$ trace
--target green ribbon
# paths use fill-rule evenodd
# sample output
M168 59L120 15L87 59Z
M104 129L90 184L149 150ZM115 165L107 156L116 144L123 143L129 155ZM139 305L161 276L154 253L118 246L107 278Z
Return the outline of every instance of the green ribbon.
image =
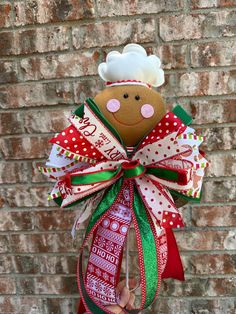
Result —
M74 176L73 174L71 177L71 183L74 185L83 185L81 184L87 185L111 180L112 179L120 172L121 168L122 167L119 167L115 170L107 170L91 173L86 173L79 175Z
M178 182L179 176L178 171L176 171L168 169L153 167L147 167L147 171L146 172L147 174L151 174L159 178L164 179L170 181Z
M158 266L158 259L156 247L156 243L154 235L146 212L145 206L139 193L134 186L134 198L133 203L134 219L136 220L138 227L138 231L140 236L142 247L142 251L144 270L145 276L146 296L145 294L146 299L144 304L144 308L146 308L153 303L156 295L157 290L159 287L159 282L158 275L159 277ZM140 257L140 251L139 254Z

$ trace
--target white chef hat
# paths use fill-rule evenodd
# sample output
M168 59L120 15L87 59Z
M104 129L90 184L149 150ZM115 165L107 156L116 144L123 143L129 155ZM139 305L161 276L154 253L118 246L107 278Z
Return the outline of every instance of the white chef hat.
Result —
M98 68L98 72L100 77L105 81L107 86L122 85L143 85L149 87L156 87L161 86L164 82L164 71L160 68L161 64L160 60L157 56L153 55L147 56L145 49L141 46L137 44L129 44L124 47L122 54L117 51L112 51L108 54L106 58L106 62L101 63Z

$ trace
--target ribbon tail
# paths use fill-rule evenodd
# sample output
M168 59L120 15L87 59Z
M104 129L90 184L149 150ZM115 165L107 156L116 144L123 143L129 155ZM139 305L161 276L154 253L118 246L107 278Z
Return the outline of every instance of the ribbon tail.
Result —
M101 299L98 301L95 297L90 285L92 283L100 285L99 287L101 288L101 282L95 278L96 276L88 278L88 271L85 276L82 269L82 261L83 249L88 240L92 235L95 241L98 229L104 221L111 211L115 209L116 200L118 199L121 193L122 187L122 179L120 179L105 193L103 200L99 204L93 214L91 218L86 231L86 235L82 247L80 256L78 260L77 279L81 298L87 312L90 313L111 313L104 305ZM97 249L93 242L91 247L90 258L92 252L94 255L94 247ZM96 269L100 269L96 265ZM94 261L96 264L96 257ZM101 253L102 249L98 252ZM88 266L89 268L89 261ZM95 281L92 280L95 279Z
M177 279L178 280L183 281L185 280L184 276L184 272L182 263L177 245L173 231L169 228L165 229L167 241L167 260L165 268L162 274L162 279L169 278Z
M161 276L160 268L159 243L155 228L147 210L138 191L135 186L134 190L133 209L133 221L136 233L139 254L139 259L141 278L142 295L141 310L148 307L154 302L157 297L160 288Z

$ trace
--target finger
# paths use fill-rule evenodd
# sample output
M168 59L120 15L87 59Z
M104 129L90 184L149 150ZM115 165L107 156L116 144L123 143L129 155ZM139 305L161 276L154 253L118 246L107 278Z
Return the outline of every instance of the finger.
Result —
M136 287L137 285L137 280L136 278L133 278L129 279L129 288L132 289ZM116 288L117 292L120 292L126 285L126 281L125 279L120 282L118 284Z
M132 310L134 307L135 295L132 293L130 293L130 297L128 302L126 306L126 307L128 310Z
M121 292L120 296L120 300L118 302L119 305L124 308L126 306L129 301L130 297L130 293L128 288L126 287L124 287Z
M110 311L115 314L119 314L123 313L123 312L122 308L118 305L110 305L105 307Z

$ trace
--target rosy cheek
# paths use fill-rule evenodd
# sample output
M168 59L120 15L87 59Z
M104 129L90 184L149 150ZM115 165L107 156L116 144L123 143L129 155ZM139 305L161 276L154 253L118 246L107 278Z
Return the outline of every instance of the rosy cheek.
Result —
M149 118L153 116L154 114L154 109L152 105L148 104L144 104L141 108L141 113L144 118Z
M119 100L115 99L111 99L107 102L106 106L107 110L112 113L117 112L120 108L120 104Z

